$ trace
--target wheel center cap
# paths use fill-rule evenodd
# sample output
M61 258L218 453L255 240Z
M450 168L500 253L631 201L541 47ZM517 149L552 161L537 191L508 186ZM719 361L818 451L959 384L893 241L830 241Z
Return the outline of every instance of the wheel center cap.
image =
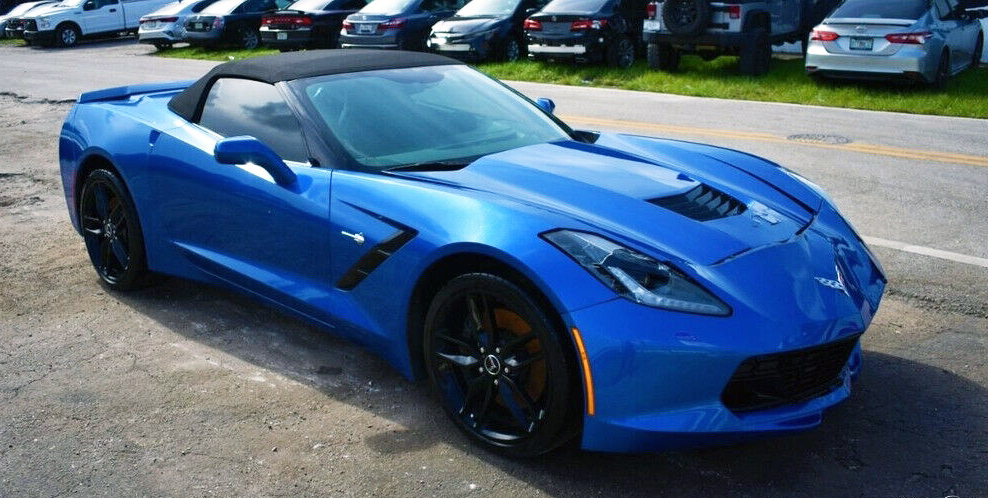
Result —
M114 228L112 224L108 221L107 220L104 224L104 233L105 237L109 238L113 237L114 233Z
M501 363L499 359L494 355L488 355L484 360L484 368L488 374L493 376L499 374L501 370Z

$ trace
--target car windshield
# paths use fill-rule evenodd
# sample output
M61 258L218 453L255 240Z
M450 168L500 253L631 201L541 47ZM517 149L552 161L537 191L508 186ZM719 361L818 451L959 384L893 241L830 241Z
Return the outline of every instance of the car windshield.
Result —
M457 17L494 17L511 15L515 10L520 2L520 0L473 0L460 9L455 15Z
M333 3L326 0L300 0L289 5L286 9L287 10L312 11L325 10L329 4Z
M299 82L304 95L329 130L355 160L366 167L378 169L445 162L466 162L481 156L529 145L569 139L568 130L526 100L482 73L463 65L438 66L370 71L310 78Z
M401 13L406 11L416 0L374 0L359 11L363 14L382 15L392 15Z
M880 0L848 0L832 13L830 18L899 19L915 20L924 15L930 8L929 0L900 0L896 1Z
M230 13L246 0L220 0L215 3L202 10L202 14L223 15Z
M602 11L610 0L553 0L543 8L541 12L552 14L590 14Z

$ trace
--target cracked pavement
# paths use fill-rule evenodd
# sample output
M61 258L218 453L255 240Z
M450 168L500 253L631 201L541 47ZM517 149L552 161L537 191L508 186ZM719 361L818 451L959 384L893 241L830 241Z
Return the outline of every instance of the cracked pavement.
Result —
M22 97L0 93L0 496L462 496L682 496L879 497L988 497L988 270L878 248L892 281L883 306L863 340L865 368L849 400L826 414L822 427L809 432L729 447L650 455L605 455L566 450L528 461L510 461L476 449L447 422L424 385L406 382L377 358L351 344L229 292L171 278L136 293L118 294L102 288L86 257L83 243L67 219L56 160L56 136L71 103ZM892 212L902 200L873 195L829 162L789 150L813 179L820 175L851 218L869 227L897 221L866 219L865 208ZM961 181L976 195L988 197L986 169L929 170L940 182ZM964 215L988 218L988 206L975 200ZM725 144L768 155L770 145ZM976 245L986 234L973 229L970 240L955 243ZM870 170L875 183L887 172ZM128 46L126 56L142 57ZM930 239L941 228L930 226Z

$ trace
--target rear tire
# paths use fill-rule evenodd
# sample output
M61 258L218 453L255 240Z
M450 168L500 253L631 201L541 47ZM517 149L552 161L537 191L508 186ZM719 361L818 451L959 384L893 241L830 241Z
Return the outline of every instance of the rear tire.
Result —
M973 54L971 67L976 69L980 66L984 48L984 42L983 33L979 35L977 42L976 47Z
M134 204L121 180L113 173L104 169L96 169L87 176L82 187L79 205L79 218L88 254L99 277L111 289L121 291L131 290L145 286L150 278L147 269L143 234Z
M749 31L749 41L741 47L739 62L741 74L751 76L761 76L766 74L770 71L771 63L772 48L768 33L763 27L757 27Z
M678 69L681 55L679 50L670 45L666 44L649 43L647 47L647 59L648 65L651 69L672 72Z
M577 369L566 357L559 334L543 308L522 288L500 277L481 272L457 276L437 293L427 313L424 329L424 359L431 383L446 412L458 428L486 449L511 457L533 457L553 450L572 438L580 414Z
M635 47L630 38L625 35L621 35L607 47L606 61L609 66L617 68L626 69L633 65L635 58Z

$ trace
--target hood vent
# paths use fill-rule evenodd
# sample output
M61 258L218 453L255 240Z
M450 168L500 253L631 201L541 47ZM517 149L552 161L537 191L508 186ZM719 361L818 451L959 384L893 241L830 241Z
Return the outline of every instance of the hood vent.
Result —
M743 203L727 194L704 184L701 184L687 192L666 197L653 199L648 202L701 222L728 217L744 213L747 208Z

